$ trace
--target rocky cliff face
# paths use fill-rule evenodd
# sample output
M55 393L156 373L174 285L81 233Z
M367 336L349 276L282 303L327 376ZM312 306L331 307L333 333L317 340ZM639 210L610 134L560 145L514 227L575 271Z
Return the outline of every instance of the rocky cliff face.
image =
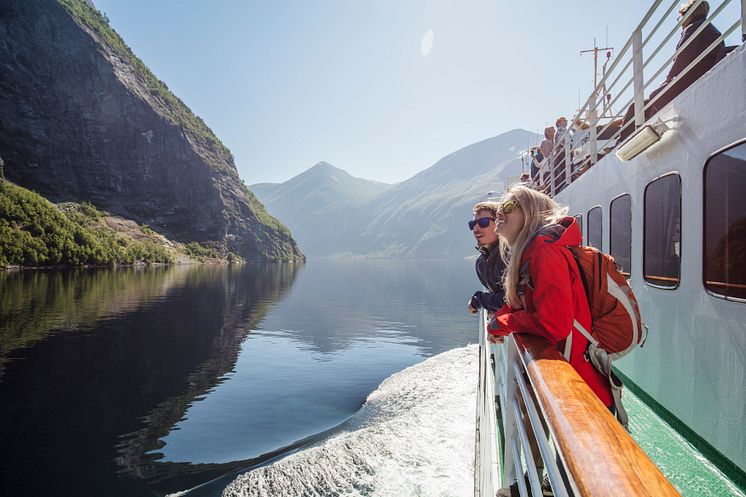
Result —
M83 0L0 0L0 154L5 160L5 177L50 198L54 202L88 200L98 207L145 224L177 241L216 241L250 261L303 259L288 230L268 213L239 178L230 152L199 119L140 62L96 10Z

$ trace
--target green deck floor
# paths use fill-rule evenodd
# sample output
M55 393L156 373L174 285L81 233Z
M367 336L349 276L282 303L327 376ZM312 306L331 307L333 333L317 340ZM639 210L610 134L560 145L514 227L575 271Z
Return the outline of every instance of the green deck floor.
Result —
M624 396L624 404L629 414L630 420L629 426L632 436L642 448L684 497L727 497L731 496L746 497L721 471L705 458L686 440L637 397L628 390Z

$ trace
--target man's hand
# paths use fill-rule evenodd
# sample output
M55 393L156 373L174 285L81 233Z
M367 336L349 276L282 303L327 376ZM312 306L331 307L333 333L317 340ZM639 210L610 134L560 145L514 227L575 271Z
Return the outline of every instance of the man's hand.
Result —
M470 313L476 314L482 306L479 298L483 292L477 290L470 299L467 305Z

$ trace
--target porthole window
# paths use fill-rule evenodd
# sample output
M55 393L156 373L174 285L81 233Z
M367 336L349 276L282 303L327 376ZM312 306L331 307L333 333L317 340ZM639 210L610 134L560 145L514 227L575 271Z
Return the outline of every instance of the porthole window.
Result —
M603 229L602 222L602 212L601 207L594 207L587 214L587 225L588 232L587 236L588 244L602 251L603 251L602 238Z
M631 196L627 193L612 200L610 207L610 253L621 268L622 273L629 278L631 269L631 240L632 236L631 221Z
M573 216L580 231L582 238L583 230L583 219L582 214L577 214Z
M644 197L644 231L643 254L643 272L645 281L653 285L665 288L676 288L680 281L681 235L681 180L679 174L669 174L652 182L646 187Z
M741 143L710 158L704 167L704 225L703 274L705 287L711 292L727 298L746 299L746 194L746 143Z

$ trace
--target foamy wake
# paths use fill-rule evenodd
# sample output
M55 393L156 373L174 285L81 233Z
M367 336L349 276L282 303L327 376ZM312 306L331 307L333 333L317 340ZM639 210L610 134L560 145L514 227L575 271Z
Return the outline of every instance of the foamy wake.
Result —
M226 487L222 495L232 497L263 496L379 496L464 496L473 493L474 422L477 379L477 347L473 345L443 353L388 378L370 396L348 429L316 445L264 467L243 474Z

